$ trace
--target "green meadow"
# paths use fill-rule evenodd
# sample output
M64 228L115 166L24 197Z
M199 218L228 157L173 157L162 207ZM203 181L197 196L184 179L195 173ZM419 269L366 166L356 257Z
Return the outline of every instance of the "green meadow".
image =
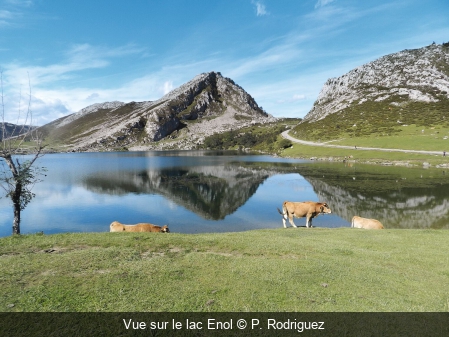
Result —
M305 145L293 142L291 147L282 150L278 153L283 156L301 158L315 158L339 160L348 159L355 161L383 164L387 162L392 163L398 163L422 166L425 161L434 166L444 164L449 164L449 128L437 127L429 129L425 129L415 126L404 127L405 132L388 136L376 136L372 135L352 138L339 138L324 142L328 145L343 145L352 147L348 149L318 146ZM428 153L426 154L409 152L369 150L360 149L360 147L425 151L436 151L437 153ZM288 133L295 138L297 136L293 130ZM442 155L447 152L446 156Z
M445 158L442 151L441 154L426 154L382 151L355 149L345 149L325 147L296 144L292 144L293 146L284 150L279 153L282 156L296 158L303 158L308 159L313 158L327 160L341 160L348 159L352 161L379 164L390 163L406 164L422 166L424 162L427 162L434 166L442 164L449 164L449 152ZM368 146L361 143L357 146Z
M346 138L338 139L328 144L341 145L371 147L412 150L437 151L449 151L449 128L440 126L426 128L414 125L402 126L402 131L401 133L388 136L383 136L379 137L374 135L354 138Z
M251 311L344 312L362 311L367 312L443 312L449 310L449 256L446 251L449 241L449 231L412 229L372 231L347 228L328 229L312 228L278 229L216 234L98 233L11 236L0 239L0 307L2 311L61 312L140 312L241 312Z

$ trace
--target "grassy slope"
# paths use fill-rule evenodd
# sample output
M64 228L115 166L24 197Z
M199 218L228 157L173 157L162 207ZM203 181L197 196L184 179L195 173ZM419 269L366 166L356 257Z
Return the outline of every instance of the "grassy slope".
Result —
M383 148L432 151L449 151L449 128L447 127L438 126L429 128L421 127L415 125L403 126L401 134L380 137L376 136L369 136L353 138L348 138L333 142L332 144L356 146L378 147Z
M440 136L449 135L449 100L444 96L438 96L439 101L434 103L430 103L407 101L403 97L393 96L381 102L368 101L362 104L355 102L349 107L331 114L316 122L304 122L295 127L293 131L295 136L300 139L316 141L328 141L341 139L362 138L368 137L374 139L373 140L391 136L407 136L414 135L419 130L425 129L427 135L431 133L432 128L440 129ZM443 150L438 145L430 150ZM400 102L399 107L391 104L395 102Z
M449 258L444 248L449 245L449 232L436 230L395 230L373 231L344 228L338 229L281 229L236 233L186 235L180 234L120 233L100 233L14 236L0 239L0 274L1 286L0 307L2 311L253 311L449 311ZM47 254L46 249L55 249Z
M444 157L442 155L393 152L353 149L344 149L294 144L292 148L288 148L281 153L282 156L298 158L308 158L315 157L327 159L331 157L336 160L343 160L345 157L355 161L371 163L398 162L409 163L415 165L421 165L425 162L428 162L433 165L444 164L449 164L449 156ZM357 142L358 146L374 146L370 144L365 144L362 142Z

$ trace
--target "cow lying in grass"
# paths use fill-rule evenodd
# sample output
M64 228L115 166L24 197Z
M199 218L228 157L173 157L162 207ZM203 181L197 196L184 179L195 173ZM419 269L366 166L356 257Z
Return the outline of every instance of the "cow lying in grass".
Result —
M163 227L147 223L139 223L135 225L126 225L122 224L117 221L115 221L110 224L110 232L155 232L170 233L169 229L167 225L164 225Z
M382 223L375 219L373 219L363 218L358 216L354 216L352 219L351 227L355 228L374 229L384 229Z
M293 227L297 227L294 223L293 218L296 217L297 218L306 217L306 228L312 227L312 219L320 214L330 214L331 210L327 204L328 203L314 202L310 201L304 202L293 202L285 201L283 204L282 211L277 207L278 211L283 217L283 224L284 228L287 228L286 223L288 217L289 222Z

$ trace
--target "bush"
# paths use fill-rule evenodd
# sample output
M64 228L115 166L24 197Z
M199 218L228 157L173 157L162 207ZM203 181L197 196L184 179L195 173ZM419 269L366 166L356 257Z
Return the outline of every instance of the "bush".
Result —
M279 143L280 147L284 149L289 148L293 145L291 141L286 139L282 139Z

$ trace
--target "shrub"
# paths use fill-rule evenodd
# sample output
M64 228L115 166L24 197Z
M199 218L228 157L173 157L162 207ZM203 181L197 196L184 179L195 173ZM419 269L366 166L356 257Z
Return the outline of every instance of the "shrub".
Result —
M291 147L293 145L291 141L286 139L282 139L279 143L280 147L284 149Z

